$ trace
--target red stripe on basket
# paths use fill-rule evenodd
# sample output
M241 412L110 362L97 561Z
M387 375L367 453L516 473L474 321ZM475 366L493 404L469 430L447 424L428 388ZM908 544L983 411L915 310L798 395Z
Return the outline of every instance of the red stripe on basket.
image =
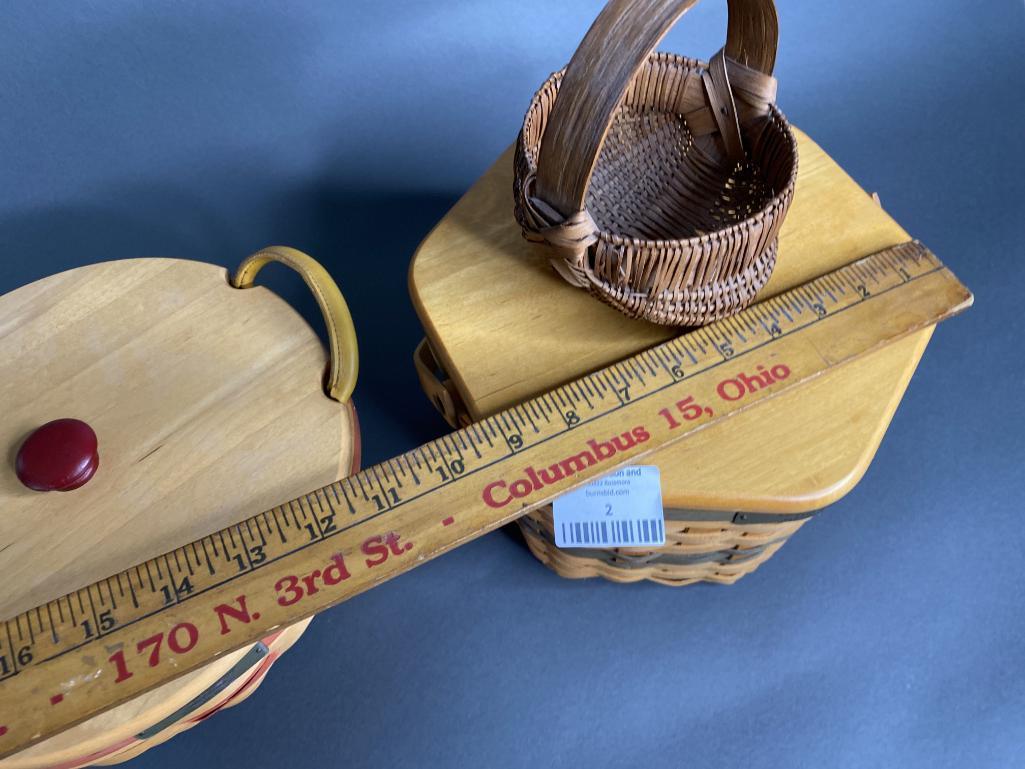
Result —
M259 685L279 655L273 653L261 662L257 670L230 695L214 707L188 720L193 723L198 723L210 717L225 708L229 706L245 692Z
M353 419L353 451L350 470L350 475L354 475L360 470L361 460L361 429L357 411L354 403L350 399L349 403Z
M285 630L280 630L275 632L268 636L262 638L261 640L264 645L269 647Z
M223 703L223 707L227 705L249 691L257 687L264 679L272 666L280 655L273 653L263 660L260 666L245 683L244 683Z
M257 669L230 695L220 704L197 716L188 720L197 723L207 718L227 706L242 694L260 683L273 663L281 654L272 653L262 661ZM63 763L52 765L50 769L79 769L141 741L133 735L111 745L86 755L71 759ZM285 631L278 631L268 636L263 639L264 644L269 645ZM59 694L50 699L54 705L63 699L63 695ZM4 735L9 729L5 726L0 726L0 736Z
M122 750L125 748L138 742L134 736L130 736L112 745L84 756L69 760L63 763L51 765L50 769L78 769L93 763L100 759Z
M448 526L454 523L454 517L450 516L442 520L442 525L444 526Z

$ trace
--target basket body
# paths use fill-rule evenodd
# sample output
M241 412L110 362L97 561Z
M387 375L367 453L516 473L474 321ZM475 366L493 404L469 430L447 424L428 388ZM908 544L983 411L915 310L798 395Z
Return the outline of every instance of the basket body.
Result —
M669 584L686 584L693 580L728 582L766 562L802 523L792 517L825 508L857 485L868 467L930 338L927 330L831 372L800 389L718 423L689 440L660 449L644 462L660 467L668 546L661 552L557 550L537 533L550 525L543 511L521 522L531 551L551 569L569 577L596 576L618 580L653 579ZM508 209L508 191L514 186L515 144L475 183L419 246L410 269L410 293L426 336L414 359L423 390L447 420L460 426L494 414L671 338L676 329L632 321L581 291L573 291L540 260ZM788 290L866 255L910 239L906 231L805 133L793 128L802 162L796 197L780 233L778 261L767 294Z
M516 521L530 550L538 560L562 577L574 579L598 577L621 583L649 580L670 586L683 586L701 582L729 584L752 572L776 553L790 536L812 516L811 512L787 515L710 510L664 509L666 545L649 549L623 548L558 548L555 543L552 505L548 505L528 513ZM414 359L420 382L427 396L449 424L460 429L473 422L450 379L439 364L425 338L417 348Z
M633 552L556 550L533 534L548 525L542 512L523 522L531 551L559 573L572 577L591 575L614 579L656 579L669 584L685 584L694 579L723 582L752 571L771 556L801 523L786 518L824 508L842 497L860 481L874 455L930 337L927 330L834 371L805 386L701 431L688 441L662 448L644 462L660 467L670 546L654 557ZM431 232L417 250L410 271L411 296L427 337L414 359L424 391L449 422L463 427L671 338L678 333L674 328L633 321L583 292L572 290L537 257L536 245L526 242L509 211L508 192L514 185L515 144L506 151ZM817 144L795 127L801 161L798 193L780 233L777 267L764 293L772 296L865 256L909 239L909 234Z
M774 105L775 80L727 59L745 155L739 163L731 159L709 109L709 65L680 56L659 53L648 56L613 116L588 187L585 209L596 231L586 249L555 248L550 255L553 265L566 279L628 315L664 325L698 325L730 315L747 306L767 281L775 265L779 230L793 199L797 170L797 143L784 116ZM550 216L538 215L539 202L532 197L542 141L563 80L562 71L547 80L531 100L516 147L514 193L516 218L528 238L560 245L552 236Z
M683 586L701 582L731 584L756 569L775 554L792 534L806 522L807 517L791 520L772 520L771 516L726 515L714 511L665 510L666 545L651 550L620 548L603 549L595 548L560 549L555 544L551 505L527 514L517 521L531 552L544 564L561 576L575 579L599 576L614 582L626 583L647 580L670 586Z

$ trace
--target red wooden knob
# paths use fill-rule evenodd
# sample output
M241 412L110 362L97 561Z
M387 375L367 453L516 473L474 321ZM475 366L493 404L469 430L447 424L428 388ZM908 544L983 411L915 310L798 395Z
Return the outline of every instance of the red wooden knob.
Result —
M19 449L16 458L16 472L19 479L28 488L39 491L68 491L79 488L91 479L99 464L97 435L89 425L79 419L65 418L49 422L38 428L27 437Z

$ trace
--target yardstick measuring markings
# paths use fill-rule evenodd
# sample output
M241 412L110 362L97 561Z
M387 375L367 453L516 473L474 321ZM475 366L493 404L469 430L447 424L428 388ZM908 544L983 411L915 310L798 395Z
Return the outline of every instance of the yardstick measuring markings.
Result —
M567 491L835 367L968 308L972 294L922 245L913 241L866 258L757 305L733 317L692 332L204 538L0 623L0 757L6 756L312 614L344 600L509 521Z

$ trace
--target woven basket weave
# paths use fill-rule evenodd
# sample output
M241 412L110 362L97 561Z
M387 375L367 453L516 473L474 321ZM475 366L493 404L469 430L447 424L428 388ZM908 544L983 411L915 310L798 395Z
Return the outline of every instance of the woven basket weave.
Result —
M552 266L571 284L582 287L628 315L664 325L699 325L733 314L750 303L775 266L777 235L792 199L797 170L797 146L787 121L775 105L776 81L772 76L779 33L773 0L730 0L727 45L706 64L683 57L652 52L665 33L697 0L611 0L594 23L565 70L551 76L536 93L527 112L516 148L515 215L527 239L547 245Z
M785 515L666 509L664 524L666 542L664 546L650 549L604 548L559 549L555 544L552 509L550 505L530 512L516 520L527 543L535 557L559 575L568 578L600 577L622 583L649 580L672 586L682 586L704 581L725 584L731 584L756 569L778 551L789 538L812 514ZM473 424L458 391L438 361L425 338L415 350L414 363L422 388L443 417L455 428Z
M651 549L609 548L583 548L561 549L555 545L552 507L548 506L527 514L517 521L531 551L540 561L562 577L574 579L596 577L624 583L648 580L671 586L683 586L701 582L729 584L752 572L776 553L791 535L807 521L806 517L795 520L773 520L774 516L727 514L686 510L665 510L666 545Z

